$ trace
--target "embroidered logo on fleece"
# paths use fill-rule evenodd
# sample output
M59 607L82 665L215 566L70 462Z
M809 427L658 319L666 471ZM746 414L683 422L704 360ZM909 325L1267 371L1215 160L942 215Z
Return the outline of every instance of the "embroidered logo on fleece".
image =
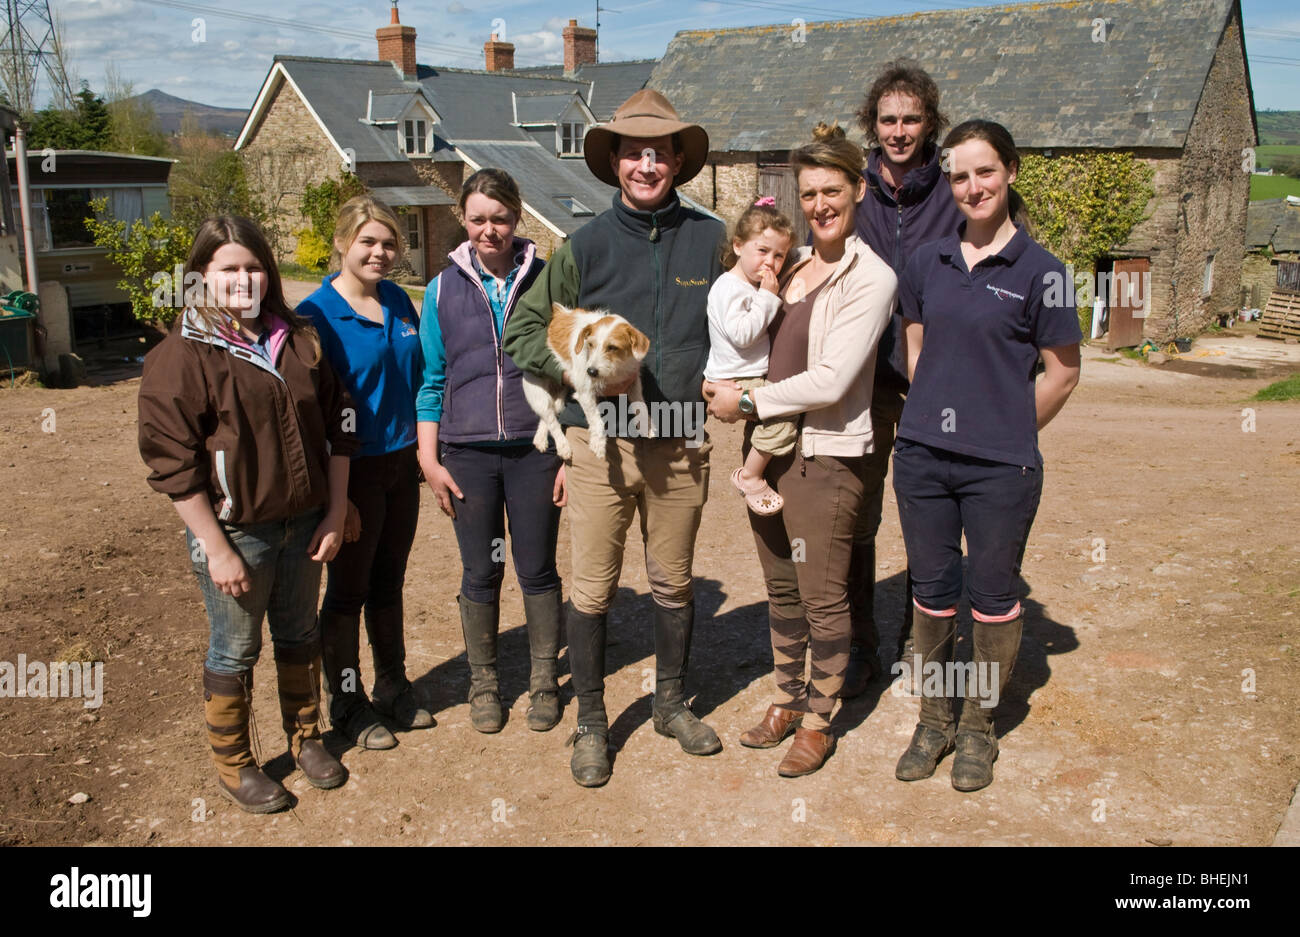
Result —
M1003 288L995 286L991 284L986 284L987 289L995 293L1000 300L1008 298L1022 301L1026 298L1024 296Z

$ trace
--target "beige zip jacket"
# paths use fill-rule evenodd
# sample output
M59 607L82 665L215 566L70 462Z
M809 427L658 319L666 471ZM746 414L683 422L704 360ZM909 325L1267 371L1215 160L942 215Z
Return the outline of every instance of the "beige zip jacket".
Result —
M846 240L844 255L814 302L809 325L808 364L807 371L751 392L759 418L766 419L805 413L800 439L800 450L805 458L817 456L859 457L874 451L870 408L878 342L897 304L897 279L894 271L854 234ZM812 247L800 247L791 274L811 258Z

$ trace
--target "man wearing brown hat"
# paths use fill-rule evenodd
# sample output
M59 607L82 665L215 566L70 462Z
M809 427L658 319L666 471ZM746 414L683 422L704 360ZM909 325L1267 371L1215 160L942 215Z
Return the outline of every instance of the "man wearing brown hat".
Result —
M696 535L708 490L710 445L703 437L702 374L709 352L706 306L709 288L718 275L725 230L720 222L683 205L674 189L699 173L708 155L708 138L701 126L684 123L664 96L647 89L632 95L605 125L592 128L584 139L584 156L593 175L616 188L611 207L579 230L553 254L543 274L525 294L505 325L503 347L519 367L573 386L545 343L553 304L619 313L649 337L652 345L641 368L642 390L655 425L652 439L639 436L624 397L612 397L605 460L591 454L582 410L571 400L559 417L575 455L566 471L573 552L571 603L566 619L572 682L579 705L571 768L577 784L598 787L610 778L604 687L607 612L618 588L627 531L639 511L654 612L656 679L653 721L656 732L675 738L688 754L709 755L722 749L716 733L692 714L686 703L685 681L694 616L692 562Z

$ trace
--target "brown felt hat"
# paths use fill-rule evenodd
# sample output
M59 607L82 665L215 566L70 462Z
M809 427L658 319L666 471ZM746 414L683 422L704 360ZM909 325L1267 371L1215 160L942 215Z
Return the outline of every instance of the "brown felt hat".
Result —
M617 187L620 183L610 165L609 156L613 149L615 137L651 138L680 134L683 159L682 168L673 181L674 187L684 184L698 174L706 163L709 147L708 135L701 126L681 121L675 109L663 95L649 88L637 92L621 105L607 123L591 128L584 137L584 156L591 173L606 184Z

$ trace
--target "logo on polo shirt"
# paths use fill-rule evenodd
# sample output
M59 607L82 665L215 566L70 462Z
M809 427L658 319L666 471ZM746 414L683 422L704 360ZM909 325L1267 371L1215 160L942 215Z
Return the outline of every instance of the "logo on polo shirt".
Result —
M399 336L400 337L409 337L418 336L418 332L412 323L409 318L402 317L400 320L403 326L403 330Z
M995 293L1000 300L1009 298L1022 301L1026 298L1022 295L1011 291L991 284L986 284L987 289Z

